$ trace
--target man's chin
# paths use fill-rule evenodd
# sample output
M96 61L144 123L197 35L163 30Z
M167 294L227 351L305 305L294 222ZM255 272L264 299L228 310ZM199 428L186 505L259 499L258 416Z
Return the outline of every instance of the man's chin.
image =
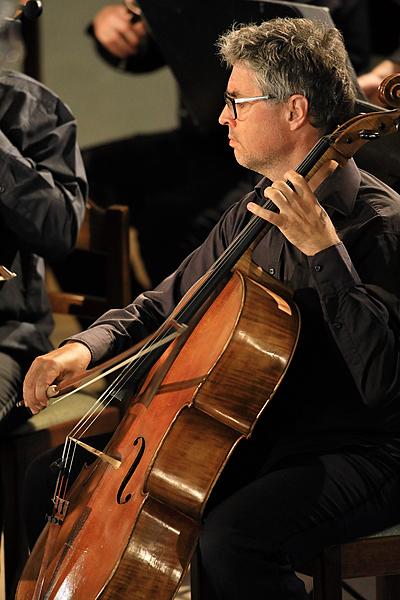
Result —
M264 176L266 175L266 173L263 167L263 166L248 159L246 160L245 158L235 151L235 158L238 164L243 167L249 170Z
M235 158L238 164L241 165L241 166L251 170L252 168L249 164L249 162L240 152L237 148L234 148L234 152Z
M240 152L237 147L234 147L233 150L235 158L239 165L246 167L246 162L243 156Z

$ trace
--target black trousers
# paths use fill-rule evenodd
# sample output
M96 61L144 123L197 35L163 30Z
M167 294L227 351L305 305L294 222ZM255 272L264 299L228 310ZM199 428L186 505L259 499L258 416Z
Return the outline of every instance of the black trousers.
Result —
M242 600L246 598L265 600L303 600L307 598L303 583L296 575L304 561L317 555L324 546L347 541L392 525L400 520L400 470L395 460L383 449L335 453L316 456L306 455L286 459L272 466L264 467L259 456L250 462L251 453L240 448L221 476L208 503L197 551L192 563L192 600ZM49 469L49 464L61 451L53 451L34 462L27 474L25 485L25 509L29 538L32 545L43 526L48 501L53 489L55 477ZM100 438L89 442L100 448L106 441ZM87 458L87 454L81 454L81 461Z
M28 366L26 362L1 351L0 353L0 436L2 436L24 422L31 414L27 409L16 407L16 403L22 398L22 384Z
M295 574L307 560L314 557L326 546L351 540L394 524L400 520L400 471L383 450L369 450L362 453L355 451L314 456L298 456L281 462L265 471L261 468L257 475L251 472L248 477L240 461L235 468L228 468L228 472L217 485L205 518L192 568L192 600L242 600L246 598L265 600L305 600L307 596L303 583ZM239 487L234 490L235 480Z

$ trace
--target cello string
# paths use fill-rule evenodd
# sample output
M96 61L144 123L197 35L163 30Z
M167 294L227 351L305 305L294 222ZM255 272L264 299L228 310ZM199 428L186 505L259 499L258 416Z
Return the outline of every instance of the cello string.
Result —
M114 397L115 390L119 389L118 384L122 374L120 374L116 380L104 391L70 432L67 439L71 437L78 439L83 437L103 411L110 403ZM72 464L75 454L71 454L69 450L72 440L68 440L68 445L65 441L63 455L64 467L66 471L70 472L72 468ZM153 348L158 347L174 339L180 335L180 331L176 331L167 336L157 344L153 342ZM139 354L138 358L141 358L144 354L149 353L149 349L143 348ZM101 409L97 411L97 407L101 407ZM73 446L76 446L75 441Z
M69 437L73 437L78 439L82 438L85 434L99 417L112 400L114 396L115 389L117 386L114 381L95 401L69 433ZM163 339L161 343L165 344L179 336L180 332L175 332ZM141 357L144 354L149 352L149 350L142 349L136 356L127 359L131 361ZM75 393L84 387L80 386L72 392L64 395L57 401L59 401L70 395L70 393ZM155 344L152 347L159 347L161 344ZM110 372L111 371L107 371L106 374Z
M113 399L115 394L115 390L119 389L117 381L114 381L98 398L74 427L68 435L68 437L64 445L63 457L62 459L65 465L65 469L69 474L72 468L72 464L75 454L71 456L70 449L72 442L69 438L72 437L78 439L82 438ZM175 332L163 340L164 344L179 336L179 332ZM144 354L149 352L149 350L142 349L139 358L141 358ZM159 347L162 344L158 344L153 346ZM121 373L117 379L118 380L120 379ZM77 446L74 442L73 446Z
M57 498L63 500L67 491L68 483L73 463L73 457L69 459L70 453L75 454L73 447L71 450L71 442L68 436L64 443L60 466L55 488L53 499L54 506L56 507L56 502Z
M140 358L160 346L168 343L180 335L180 332L177 331L165 337L161 341L157 342L152 341L152 346L142 347L140 351L108 369L95 376L91 379L86 381L79 386L59 396L54 400L52 401L51 405L55 405L59 402L63 401L68 397L80 391L93 384L102 378L107 376Z

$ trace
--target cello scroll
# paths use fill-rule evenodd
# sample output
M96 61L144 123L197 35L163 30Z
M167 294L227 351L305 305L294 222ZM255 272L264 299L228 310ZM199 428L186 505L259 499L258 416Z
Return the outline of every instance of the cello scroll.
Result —
M379 99L384 106L393 107L393 108L400 107L400 73L395 73L385 78L378 87L378 91Z

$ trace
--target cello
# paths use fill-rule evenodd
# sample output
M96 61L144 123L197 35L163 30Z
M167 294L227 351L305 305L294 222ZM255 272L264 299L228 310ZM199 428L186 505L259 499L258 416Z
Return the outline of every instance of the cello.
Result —
M126 598L167 600L174 596L195 548L202 513L215 482L239 440L250 435L255 424L271 399L285 374L296 347L300 324L298 311L287 290L251 261L252 247L268 226L262 219L253 216L240 234L208 271L183 298L175 310L135 359L122 373L107 392L111 398L138 380L142 382L118 428L102 456L90 467L83 470L66 496L65 481L78 432L71 434L64 453L62 469L54 498L54 511L27 563L17 590L17 599L105 599ZM327 159L345 163L365 141L399 130L400 109L355 117L319 141L296 171L309 179ZM398 97L398 81L391 86Z

